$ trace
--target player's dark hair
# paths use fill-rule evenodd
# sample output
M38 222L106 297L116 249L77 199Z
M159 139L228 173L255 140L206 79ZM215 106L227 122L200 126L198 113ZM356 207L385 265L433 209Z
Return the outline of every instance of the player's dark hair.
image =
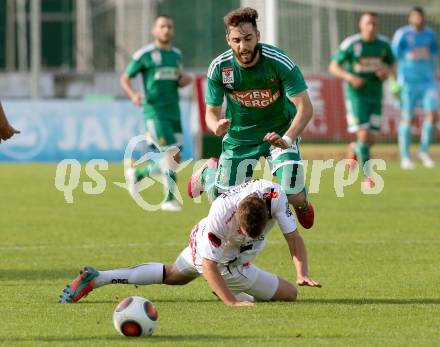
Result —
M236 218L241 230L247 235L252 238L256 238L261 235L267 223L268 219L268 212L266 204L264 200L253 194L243 199L240 203L237 209L236 214Z
M415 6L411 9L410 13L413 12L417 12L423 17L425 17L425 13L424 9L420 6Z
M172 21L173 21L172 17L168 15L164 14L158 14L160 15L156 15L154 18L153 23L156 23L158 19L163 18L168 19Z
M248 7L236 9L230 12L224 16L224 21L226 32L229 33L229 26L235 27L239 26L245 23L251 23L255 30L257 30L257 24L256 22L258 18L258 13L255 9Z
M378 17L378 13L373 11L364 11L361 15L361 17L365 15L368 15L374 17Z

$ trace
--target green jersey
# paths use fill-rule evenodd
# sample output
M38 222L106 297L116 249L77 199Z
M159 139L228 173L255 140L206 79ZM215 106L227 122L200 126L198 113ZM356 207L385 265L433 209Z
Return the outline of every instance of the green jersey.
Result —
M342 43L338 51L332 58L336 62L341 65L349 72L360 77L365 79L366 83L359 89L353 88L350 84L346 83L346 92L348 97L359 97L363 98L381 100L382 96L382 80L377 77L375 72L385 64L390 65L394 64L394 57L388 39L379 34L374 41L370 42L364 41L359 33L346 38Z
M288 128L296 113L296 108L289 98L306 90L307 86L300 70L284 52L277 48L266 44L258 44L260 57L256 65L248 68L243 67L238 64L231 49L225 52L212 61L207 74L207 89L205 99L206 104L213 106L219 106L223 104L225 94L227 100L226 117L231 123L227 136L229 141L236 144L249 145L262 143L267 132L275 132L282 136Z
M125 71L128 76L133 77L140 73L142 74L144 90L145 90L144 112L145 118L166 119L171 120L180 119L179 99L178 90L179 79L182 72L182 56L180 50L174 47L170 50L165 50L158 48L152 43L134 53L130 62Z

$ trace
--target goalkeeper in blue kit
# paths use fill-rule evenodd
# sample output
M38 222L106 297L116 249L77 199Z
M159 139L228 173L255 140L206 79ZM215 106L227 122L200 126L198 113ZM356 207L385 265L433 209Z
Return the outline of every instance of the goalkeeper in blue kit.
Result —
M402 114L398 134L402 169L414 169L416 164L410 159L411 126L415 116L415 110L417 106L422 107L425 115L422 127L420 149L418 155L424 166L431 169L436 165L428 153L429 147L433 140L438 104L438 91L436 79L436 69L435 62L438 52L436 33L430 28L425 26L425 13L421 7L414 7L411 11L409 17L409 24L397 30L393 38L392 47L398 62L397 81L400 91Z

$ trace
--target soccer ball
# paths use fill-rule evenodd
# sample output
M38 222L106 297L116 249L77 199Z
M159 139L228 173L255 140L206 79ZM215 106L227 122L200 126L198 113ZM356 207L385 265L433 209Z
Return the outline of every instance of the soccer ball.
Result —
M148 300L142 297L136 296L131 296L126 298L119 303L116 308L113 315L113 322L116 329L121 335L130 337L149 336L152 334L156 326L158 318L158 313L153 304Z

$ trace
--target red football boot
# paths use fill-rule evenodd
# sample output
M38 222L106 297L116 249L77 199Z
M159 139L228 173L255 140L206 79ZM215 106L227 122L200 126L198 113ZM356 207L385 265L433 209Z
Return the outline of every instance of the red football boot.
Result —
M308 200L306 206L301 208L297 207L294 208L299 222L305 229L309 229L313 226L314 222L314 210L312 205Z
M364 182L363 180L363 184L366 190L371 189L375 187L375 183L372 179L371 177L365 177Z

